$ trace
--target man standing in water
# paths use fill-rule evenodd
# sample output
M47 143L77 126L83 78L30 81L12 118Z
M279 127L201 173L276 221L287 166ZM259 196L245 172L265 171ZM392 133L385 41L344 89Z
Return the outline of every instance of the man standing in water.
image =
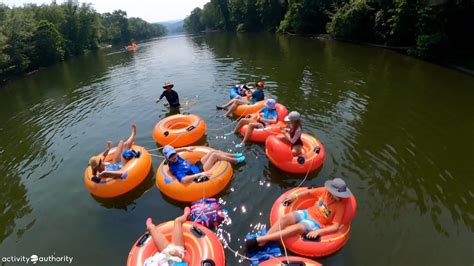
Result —
M163 104L172 108L179 108L180 106L178 93L172 89L174 86L175 85L170 82L166 82L163 87L163 89L165 89L161 95L156 101L157 104L164 96L167 99L168 103Z

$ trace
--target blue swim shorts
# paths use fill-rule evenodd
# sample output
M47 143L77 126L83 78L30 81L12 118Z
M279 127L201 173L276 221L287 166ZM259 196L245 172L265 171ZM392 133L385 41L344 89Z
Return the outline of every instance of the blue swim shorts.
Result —
M298 223L302 223L305 227L305 229L306 233L311 231L319 229L321 227L319 223L313 219L309 217L309 215L307 210L299 210L295 212L294 213L294 218L297 224Z
M124 166L122 162L118 162L114 163L111 163L107 164L106 163L104 167L106 171L117 171L119 170Z

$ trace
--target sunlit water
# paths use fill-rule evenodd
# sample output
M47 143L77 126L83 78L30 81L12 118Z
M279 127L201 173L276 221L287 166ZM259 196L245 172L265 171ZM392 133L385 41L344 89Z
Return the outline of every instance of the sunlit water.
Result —
M129 136L131 122L138 124L137 144L153 149L157 147L151 136L153 126L168 113L163 106L154 103L165 81L173 81L183 104L182 111L200 115L208 123L206 145L229 151L242 139L238 135L224 136L233 126L214 106L228 100L228 88L237 83L265 79L267 96L274 97L289 109L302 112L304 129L322 141L328 155L320 172L310 174L304 185L321 186L327 178L343 177L359 201L349 243L339 252L319 261L327 265L472 265L474 240L474 179L472 165L474 158L474 106L474 78L463 74L389 51L344 43L291 36L212 34L213 35L165 38L143 43L135 53L111 49L77 58L12 82L0 90L1 185L0 196L0 256L61 255L73 256L75 265L124 265L133 242L145 231L145 219L150 216L157 222L169 220L180 214L185 205L165 198L154 185L154 174L162 159L154 156L152 173L145 183L124 198L107 201L96 199L89 194L83 182L83 172L89 157L103 150L106 140L117 141ZM222 234L231 248L245 254L242 249L244 236L268 223L270 208L280 194L299 184L303 176L284 174L268 163L262 144L244 147L247 163L234 168L234 179L222 194L232 221L222 227ZM226 249L227 265L235 265L244 260Z

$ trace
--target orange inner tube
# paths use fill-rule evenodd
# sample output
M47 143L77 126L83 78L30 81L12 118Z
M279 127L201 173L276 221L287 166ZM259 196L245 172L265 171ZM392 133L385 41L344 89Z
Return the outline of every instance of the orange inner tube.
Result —
M153 137L156 142L162 146L167 145L171 145L174 147L181 147L189 145L197 141L202 138L205 134L207 127L205 121L198 116L190 114L190 115L177 114L165 118L158 122L155 127L153 131Z
M169 197L179 201L190 202L198 200L202 198L212 197L220 192L227 186L231 179L233 174L233 170L231 164L226 161L216 161L210 170L212 174L209 181L198 183L193 183L186 185L179 182L176 178L169 170L169 166L163 160L158 169L156 175L156 185L162 193ZM212 148L201 146L188 147L191 148L193 152L185 151L181 151L177 152L179 156L193 164L197 163L202 157L213 150Z
M235 115L240 116L244 116L250 114L256 113L257 112L264 107L264 104L265 100L261 100L263 101L259 101L254 104L247 104L239 105L233 112Z
M183 224L183 228L185 251L185 256L184 261L188 263L191 266L201 266L203 261L213 261L216 266L221 265L225 265L225 255L222 245L216 235L208 229L195 223L194 227L190 221ZM127 266L142 266L146 259L154 255L158 250L152 239L147 233L134 243L127 260ZM170 221L157 226L160 230L171 243L174 221ZM195 228L199 229L197 232Z
M288 257L282 256L284 257L271 258L259 264L259 266L284 266L288 265L288 261L290 263L295 263L296 265L307 266L323 266L323 265L315 261L303 257L289 256Z
M283 240L287 248L293 252L304 256L317 257L327 256L334 253L343 247L349 238L350 228L350 224L356 212L357 204L353 194L350 199L342 199L346 206L342 222L342 226L334 233L322 235L319 241L313 241L307 240L300 235L296 235L288 237ZM282 203L284 199L299 192L307 190L307 187L302 187L298 188L295 188L284 193L276 200L272 207L270 217L270 223L273 224L284 215L299 210L306 209L314 205L317 199L310 196L300 197L289 205L285 207Z
M140 146L134 145L133 144L132 149L141 153L140 157L131 159L119 170L123 172L128 171L128 175L126 179L103 178L100 183L96 183L91 180L93 176L91 167L89 166L85 169L84 176L84 181L90 193L101 198L109 198L122 195L130 191L139 185L147 176L151 168L152 162L151 156L146 149ZM112 148L105 159L105 162L110 162L117 148Z
M280 169L286 172L304 174L309 171L313 171L321 167L325 159L325 150L321 142L314 137L310 135L303 133L301 137L303 144L302 154L297 156L293 156L291 150L291 145L279 139L275 136L270 136L267 138L265 143L266 147L266 155L273 164Z

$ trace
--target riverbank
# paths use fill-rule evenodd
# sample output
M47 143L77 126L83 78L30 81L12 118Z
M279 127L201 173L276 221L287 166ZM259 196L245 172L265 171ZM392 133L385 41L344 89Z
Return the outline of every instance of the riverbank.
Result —
M381 48L390 50L398 52L404 55L419 59L424 61L442 66L453 69L466 74L474 76L474 68L469 68L472 66L468 66L458 63L454 63L458 60L452 60L455 58L450 58L450 60L444 62L431 60L427 60L414 56L410 55L408 51L414 48L413 46L392 46L363 42L350 40L346 39L336 38L333 37L328 34L312 34L308 35L301 35L309 38L316 39L325 40L338 41L350 43L367 46ZM468 58L467 61L472 60L470 61L474 62L474 55L469 55L463 58ZM456 58L459 59L459 54ZM289 35L295 35L294 33Z

